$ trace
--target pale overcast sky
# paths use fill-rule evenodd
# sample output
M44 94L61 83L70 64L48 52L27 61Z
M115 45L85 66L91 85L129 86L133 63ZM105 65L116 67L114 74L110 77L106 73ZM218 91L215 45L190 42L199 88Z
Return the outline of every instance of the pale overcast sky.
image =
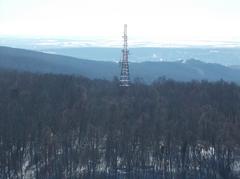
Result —
M60 36L71 37L73 36L91 38L97 37L114 38L119 37L123 30L123 24L127 22L129 29L129 36L140 40L171 41L184 41L188 40L196 41L200 40L217 41L240 41L240 0L0 0L0 35L29 36Z

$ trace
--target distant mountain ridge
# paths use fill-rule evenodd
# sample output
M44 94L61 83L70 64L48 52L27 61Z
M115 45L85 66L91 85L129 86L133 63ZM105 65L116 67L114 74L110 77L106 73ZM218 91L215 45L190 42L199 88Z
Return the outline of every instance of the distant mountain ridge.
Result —
M65 56L45 53L28 50L19 49L1 46L0 49L0 68L5 69L43 73L68 74L82 75L92 79L98 78L103 79L112 80L114 76L119 76L120 71L119 64L114 62L98 61L88 60ZM211 63L206 63L193 59L188 60L182 60L171 62L152 62L130 63L130 71L131 79L138 78L142 78L144 81L149 83L162 76L179 81L202 80L216 81L222 79L227 81L240 82L240 69L228 67L222 65Z

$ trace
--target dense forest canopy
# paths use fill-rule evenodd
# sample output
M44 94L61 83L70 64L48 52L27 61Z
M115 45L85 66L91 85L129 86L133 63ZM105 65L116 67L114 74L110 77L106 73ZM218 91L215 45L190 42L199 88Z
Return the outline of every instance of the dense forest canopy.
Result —
M150 85L146 85L137 80L128 88L120 88L117 78L112 81L98 80L92 80L82 77L64 75L38 74L1 71L0 76L0 178L45 178L49 179L68 178L156 178L169 179L233 179L239 177L240 154L240 86L222 81L214 82L201 81L183 82L177 82L161 78Z

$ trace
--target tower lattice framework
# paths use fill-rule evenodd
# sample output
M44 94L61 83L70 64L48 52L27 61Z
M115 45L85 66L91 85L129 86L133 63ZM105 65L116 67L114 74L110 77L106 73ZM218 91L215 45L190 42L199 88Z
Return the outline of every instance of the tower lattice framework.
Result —
M124 86L125 87L130 86L130 77L129 70L128 55L129 55L128 44L127 28L127 24L125 24L124 27L124 33L123 37L124 41L122 52L122 58L120 62L121 66L120 82L120 86Z

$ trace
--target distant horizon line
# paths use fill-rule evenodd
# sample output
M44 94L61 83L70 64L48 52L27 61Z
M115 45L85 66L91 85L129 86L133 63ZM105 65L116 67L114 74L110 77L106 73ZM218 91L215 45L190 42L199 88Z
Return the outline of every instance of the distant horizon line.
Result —
M66 37L62 36L60 37L54 36L56 37L51 37L29 36L23 37L25 36L0 35L0 45L5 46L14 46L18 47L19 43L25 46L31 46L37 48L45 47L62 48L70 48L97 47L102 48L100 47L111 48L122 48L122 38L106 38L98 36L94 37L95 36L89 37L69 37L71 36ZM170 41L164 40L136 40L129 38L129 47L132 48L190 48L240 48L240 41L226 40L218 40L220 41L212 40L168 40Z

